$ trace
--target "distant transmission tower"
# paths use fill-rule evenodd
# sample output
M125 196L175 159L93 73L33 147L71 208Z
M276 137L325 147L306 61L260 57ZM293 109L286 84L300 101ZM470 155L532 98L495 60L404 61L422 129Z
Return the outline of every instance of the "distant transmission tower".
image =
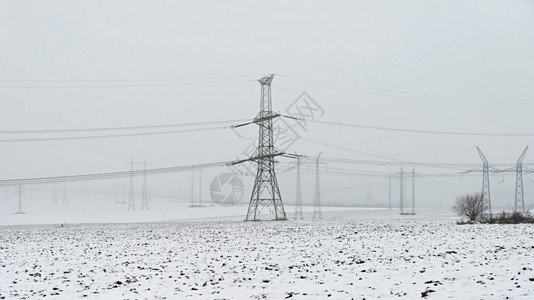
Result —
M195 169L191 170L191 203L190 207L194 207L195 206L194 203L194 183L195 175L194 170Z
M391 174L389 174L388 179L389 195L388 208L390 211L392 207L391 198Z
M411 214L414 215L415 215L415 168L413 168L412 171L412 210Z
M23 190L22 185L19 185L18 188L18 194L19 198L18 207L18 212L17 210L16 214L24 214L24 212L22 210L22 198Z
M525 211L524 197L523 182L523 178L522 173L523 175L522 163L528 149L528 145L526 147L516 163L516 186L515 197L514 212L517 212L519 204L521 204L523 214Z
M62 204L66 205L67 203L68 205L68 200L67 185L66 181L64 181L63 184L62 202Z
M478 146L476 147L481 158L483 163L483 167L482 169L483 173L482 190L482 195L484 203L487 203L489 212L489 216L490 220L492 218L491 199L490 195L489 174L489 165L487 160L482 152Z
M259 79L261 87L260 112L252 122L259 125L259 134L258 147L252 160L258 163L257 172L251 197L249 204L246 220L259 220L259 215L264 207L267 207L274 216L275 220L286 220L286 216L279 188L275 171L275 157L284 154L274 148L273 129L273 119L281 115L272 111L271 85L274 74Z
M294 218L297 219L303 219L302 205L301 184L301 172L300 174L301 158L297 156L297 176L296 191L295 212Z
M133 164L134 164L132 159L130 159L130 186L129 195L128 210L135 210L134 193L134 183L133 168Z
M199 206L202 207L202 169L199 169Z
M404 214L404 205L403 201L404 195L404 185L403 178L404 176L403 169L401 166L400 175L400 181L399 179L400 185L400 214Z
M142 200L141 209L144 210L148 210L148 195L147 184L146 165L146 158L143 163L143 181Z
M322 152L316 157L316 172L315 181L316 179L315 186L315 194L314 209L313 218L316 219L321 219L322 217L321 207L320 194L320 180L319 159Z

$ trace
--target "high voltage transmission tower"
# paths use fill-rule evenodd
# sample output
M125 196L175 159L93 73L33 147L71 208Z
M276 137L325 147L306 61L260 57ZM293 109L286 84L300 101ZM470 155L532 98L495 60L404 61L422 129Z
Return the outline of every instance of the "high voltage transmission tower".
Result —
M144 210L148 210L148 196L147 183L146 164L147 166L146 158L143 163L143 183L142 198L142 202L141 209Z
M483 172L482 189L482 195L484 203L486 203L488 207L489 212L489 216L490 220L492 218L491 199L490 195L489 174L489 165L488 161L478 146L475 148L477 149L483 163L482 172Z
M404 197L405 193L404 188L404 172L402 166L399 174L400 178L399 182L400 186L400 202L399 200L400 206L400 213L401 215L405 213L404 210Z
M64 205L68 204L68 195L67 188L67 184L64 180L63 185L62 202Z
M134 177L136 172L134 172L134 164L143 165L143 169L140 174L143 175L143 183L141 199L141 210L148 210L148 199L147 176L147 171L146 164L147 166L146 158L142 163L138 162L134 162L131 158L128 163L130 166L130 170L129 174L130 180L129 197L128 206L128 210L135 210L134 187Z
M413 168L412 172L406 174L411 174L412 176L412 211L410 212L405 212L404 209L404 192L405 194L404 185L404 176L405 172L404 172L402 167L401 167L399 175L399 184L400 198L399 203L400 215L415 215L415 169Z
M259 125L259 136L257 149L251 159L258 164L256 177L247 213L246 220L259 220L259 216L263 208L267 207L274 216L275 220L286 220L286 216L279 188L275 171L275 157L285 154L274 147L273 130L273 119L281 115L272 111L271 85L274 74L259 79L261 87L260 112L252 122Z
M18 207L18 212L17 210L16 214L24 214L26 213L22 211L22 199L23 189L22 185L19 185L18 188L18 194L19 198Z
M133 165L134 163L132 159L130 159L130 184L129 195L128 210L135 210L134 191L134 181L133 176L134 178L133 169Z
M303 219L302 204L301 183L301 175L300 171L301 161L300 155L298 158L297 156L297 173L296 194L295 209L295 213L294 218L297 219Z
M411 214L414 215L415 215L415 168L413 168L412 171L412 210Z
M388 201L389 199L388 204L388 208L390 211L392 207L391 198L391 174L388 175L388 180L389 194L388 194L389 196Z
M516 164L516 184L515 197L514 212L517 212L519 204L521 204L523 214L525 211L524 195L523 184L523 178L522 173L523 175L522 163L528 149L527 145L523 152L520 156Z
M316 158L316 164L315 189L314 211L313 216L314 219L321 219L322 217L321 207L320 194L320 175L319 164L319 160L321 153L319 153L319 154Z

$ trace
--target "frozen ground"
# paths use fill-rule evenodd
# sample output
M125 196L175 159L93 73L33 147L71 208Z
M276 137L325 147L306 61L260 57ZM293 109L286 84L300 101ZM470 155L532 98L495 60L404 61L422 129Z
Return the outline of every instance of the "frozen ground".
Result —
M322 220L242 222L241 218L231 217L190 221L114 224L20 225L0 226L0 298L4 299L74 299L86 297L92 299L296 299L362 299L395 298L412 299L424 297L431 299L534 299L534 225L488 225L456 226L452 216L422 210L418 216L398 216L395 211L373 210L326 212Z

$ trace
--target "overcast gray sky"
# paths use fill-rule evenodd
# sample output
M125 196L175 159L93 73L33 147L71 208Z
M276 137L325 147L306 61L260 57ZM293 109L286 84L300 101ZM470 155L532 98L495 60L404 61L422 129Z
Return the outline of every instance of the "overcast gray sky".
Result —
M532 114L534 110L534 1L412 1L32 1L0 1L0 130L95 128L200 122L254 118L259 108L260 86L256 79L267 74L276 73L272 86L274 110L285 111L303 91L307 92L325 112L319 120L364 125L440 131L498 133L534 133ZM201 132L124 138L45 142L0 142L0 179L7 179L124 170L128 159L151 161L151 168L230 160L240 156L251 141L239 137L228 129ZM304 154L359 159L379 159L354 152L359 151L406 161L475 164L480 162L475 146L481 147L490 163L508 163L512 166L533 137L502 137L419 134L308 124L300 139L287 150ZM386 195L386 180L379 179L325 175L324 191L333 198L363 200L370 197L381 202ZM420 180L421 200L436 204L436 196L451 200L457 193L479 191L481 178L477 177L466 182L457 178ZM495 199L505 206L513 199L515 177L507 175L506 180L494 179ZM350 165L343 167L371 172L397 172L399 167ZM280 177L289 199L293 197L294 173ZM49 134L0 134L0 139L57 136ZM534 195L533 181L526 175L525 188L528 196ZM244 136L254 137L258 128L250 127L239 132ZM461 170L418 169L422 173L456 172ZM527 153L525 163L534 162L534 154ZM306 190L313 192L313 180L310 176Z

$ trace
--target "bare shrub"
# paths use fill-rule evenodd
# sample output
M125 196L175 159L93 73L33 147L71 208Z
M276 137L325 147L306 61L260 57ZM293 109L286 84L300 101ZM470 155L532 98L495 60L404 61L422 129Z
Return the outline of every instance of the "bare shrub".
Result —
M473 222L481 220L487 207L487 205L484 201L482 194L478 193L473 194L466 194L458 196L455 203L453 207L453 211L458 215L467 218L469 222Z
M511 224L530 223L534 223L534 218L529 211L524 212L526 213L518 212L505 212L503 211L494 218L487 220L488 223L495 224Z

